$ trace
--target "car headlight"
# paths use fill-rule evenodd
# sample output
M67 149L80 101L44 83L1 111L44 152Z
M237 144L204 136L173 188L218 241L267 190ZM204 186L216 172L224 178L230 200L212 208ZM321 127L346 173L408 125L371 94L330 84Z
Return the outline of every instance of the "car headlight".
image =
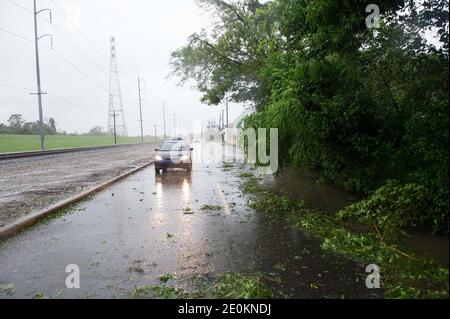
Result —
M162 160L162 157L160 155L156 155L155 158L155 160L160 161Z
M189 156L185 155L181 157L182 162L183 161L187 161L189 158Z

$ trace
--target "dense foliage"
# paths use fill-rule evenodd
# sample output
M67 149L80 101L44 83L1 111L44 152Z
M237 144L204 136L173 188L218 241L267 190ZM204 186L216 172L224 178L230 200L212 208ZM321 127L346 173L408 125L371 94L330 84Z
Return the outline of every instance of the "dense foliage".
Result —
M404 194L403 188L414 184L424 192L423 204L415 214L422 214L420 220L433 226L435 231L446 231L448 215L448 91L448 4L443 1L405 1L387 0L378 2L382 15L379 29L371 29L366 26L366 0L326 1L274 0L262 4L255 0L248 0L230 3L220 0L202 0L202 5L214 11L217 19L213 29L192 35L188 45L173 53L174 72L183 78L196 80L205 102L216 105L226 98L254 105L257 111L243 122L244 127L275 127L279 129L279 147L280 161L285 165L304 168L318 173L321 178L354 191L371 194L391 180L395 180L395 187L390 189L390 194ZM388 204L381 215L390 213ZM404 200L390 197L389 201Z

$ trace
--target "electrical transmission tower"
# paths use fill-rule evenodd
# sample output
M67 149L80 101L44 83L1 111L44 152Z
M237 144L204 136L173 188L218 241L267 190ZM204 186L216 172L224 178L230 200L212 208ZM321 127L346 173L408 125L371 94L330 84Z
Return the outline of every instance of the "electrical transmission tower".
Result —
M125 123L125 119L123 107L123 102L121 92L118 70L117 66L116 53L115 38L111 36L111 53L110 72L109 95L108 127L108 132L110 135L114 134L114 121L116 121L116 129L117 135L122 136L127 136L127 128ZM117 120L114 119L117 115Z

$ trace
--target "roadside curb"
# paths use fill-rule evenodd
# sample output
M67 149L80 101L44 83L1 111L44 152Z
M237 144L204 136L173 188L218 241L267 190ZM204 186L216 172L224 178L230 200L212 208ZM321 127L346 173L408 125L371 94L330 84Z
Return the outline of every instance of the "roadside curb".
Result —
M13 236L23 230L36 224L40 220L49 215L78 202L90 195L97 193L102 190L124 178L129 176L153 164L153 161L130 170L99 185L66 199L60 201L46 208L32 212L26 216L22 217L15 221L0 228L0 241L5 240Z

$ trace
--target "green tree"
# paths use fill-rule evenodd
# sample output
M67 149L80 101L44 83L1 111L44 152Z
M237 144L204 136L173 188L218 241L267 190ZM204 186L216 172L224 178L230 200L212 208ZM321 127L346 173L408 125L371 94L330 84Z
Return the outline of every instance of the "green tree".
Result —
M54 135L57 134L56 122L54 118L50 118L48 121L48 123L50 130L50 134Z
M274 20L273 11L269 10L270 4L262 4L255 0L248 0L230 3L220 0L200 0L202 7L208 10L214 10L218 19L211 30L193 34L188 38L188 45L172 53L172 61L173 73L181 77L182 82L192 79L196 81L198 90L203 93L202 101L209 104L219 104L225 97L237 102L250 102L260 108L267 104L270 93L267 82L262 71L265 64L271 42L274 38L272 26Z
M365 24L367 2L362 0L320 1L278 0L261 4L256 1L244 1L231 4L217 0L201 1L214 9L219 21L213 29L191 36L189 44L172 54L174 73L180 75L183 80L194 79L203 95L202 101L216 105L225 97L255 105L258 112L244 120L244 127L277 127L279 131L279 153L283 164L315 171L323 179L364 194L371 194L391 180L395 180L401 185L414 184L427 190L429 206L421 212L436 230L445 229L448 216L448 90L448 5L441 1L408 1L386 0L378 2L382 15L381 28L369 30ZM433 43L424 38L423 32L435 35Z
M98 126L94 126L96 127L91 128L88 134L94 136L99 136L106 135L106 133L103 128L104 127Z
M21 114L12 114L9 118L8 120L8 124L11 130L15 132L13 133L19 134L23 124L24 124L25 120L23 118Z

